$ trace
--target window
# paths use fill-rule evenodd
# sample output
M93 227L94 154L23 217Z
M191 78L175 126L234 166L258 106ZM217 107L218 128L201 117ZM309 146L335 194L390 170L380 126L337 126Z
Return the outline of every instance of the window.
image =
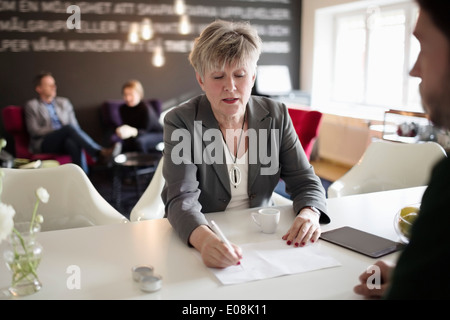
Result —
M259 65L257 68L257 74L255 86L256 87L256 91L260 94L272 96L283 95L287 95L292 91L292 87L289 69L287 65Z
M346 5L344 9L340 7L328 8L326 12L319 12L316 16L316 43L314 59L312 103L319 107L336 108L344 106L351 112L365 112L370 109L382 112L387 109L395 109L422 112L418 87L420 80L409 76L409 72L415 61L420 49L417 41L412 34L417 18L418 10L416 4L410 1L398 1L394 6L391 2L381 1L375 6L373 0L370 6L361 7L360 3L355 6ZM331 36L323 36L327 31Z

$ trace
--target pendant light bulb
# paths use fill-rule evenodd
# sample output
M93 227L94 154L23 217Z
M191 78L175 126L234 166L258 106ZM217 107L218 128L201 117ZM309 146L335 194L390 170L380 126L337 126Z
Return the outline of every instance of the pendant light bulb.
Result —
M150 40L153 36L154 32L151 20L147 18L143 19L143 20L141 24L141 38L144 40Z
M190 33L192 28L189 17L189 16L185 14L180 17L179 28L179 33L185 35Z
M175 0L174 7L175 12L177 15L181 15L185 14L186 10L185 0Z
M139 42L139 24L134 22L135 23L131 23L129 28L128 41L133 44L135 44Z
M156 67L162 67L165 63L164 51L161 43L159 43L155 48L152 58L152 64Z

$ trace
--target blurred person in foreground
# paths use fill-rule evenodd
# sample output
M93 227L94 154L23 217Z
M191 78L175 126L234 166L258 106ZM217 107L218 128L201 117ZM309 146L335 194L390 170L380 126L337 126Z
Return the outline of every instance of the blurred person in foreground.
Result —
M296 216L291 227L282 237L288 245L300 247L317 242L321 233L320 223L328 223L325 192L321 182L307 158L292 124L287 108L284 104L264 97L250 96L255 82L257 62L261 52L261 40L254 28L248 23L217 20L206 27L195 41L189 58L196 74L196 79L204 93L173 109L164 117L164 158L163 174L166 182L162 194L166 215L175 230L186 244L194 247L199 251L205 266L221 268L241 263L242 251L237 245L232 244L233 249L229 249L210 228L204 214L211 212L234 210L273 205L272 194L280 178L284 180L292 200Z
M43 72L35 77L34 84L35 90L38 94L38 97L28 101L25 105L25 118L27 129L30 135L30 148L33 153L46 153L69 154L73 163L79 165L88 175L89 171L85 151L95 159L105 162L109 161L114 155L116 146L109 148L105 148L96 143L88 134L81 129L76 117L73 106L68 98L57 96L57 88L55 80L50 72Z
M359 276L360 283L353 288L355 292L366 297L389 299L450 299L450 241L448 237L450 222L450 214L448 200L450 193L450 158L445 158L434 167L429 184L423 196L418 217L413 224L410 241L401 253L395 266L379 260L375 265L379 267L381 275L381 285L373 286L374 275L370 272L364 272ZM421 78L420 91L423 107L429 118L436 126L446 129L450 129L450 18L450 2L439 0L417 0L420 7L420 11L414 34L420 43L421 49L415 65L410 72L411 76Z

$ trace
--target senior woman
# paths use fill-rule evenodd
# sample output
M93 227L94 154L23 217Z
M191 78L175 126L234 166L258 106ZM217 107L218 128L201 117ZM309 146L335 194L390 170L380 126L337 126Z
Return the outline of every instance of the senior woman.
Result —
M209 227L204 213L273 205L272 194L280 178L284 180L293 203L294 210L298 213L292 225L283 237L287 244L302 248L308 241L316 242L321 234L320 223L331 222L326 213L326 202L324 189L307 158L297 136L285 105L263 97L250 96L255 81L257 63L261 50L261 41L255 29L248 23L217 20L206 27L195 41L189 59L195 71L197 81L205 94L196 97L168 112L164 119L164 158L163 174L166 182L162 194L166 216L185 244L195 247L200 252L203 262L209 267L222 268L240 263L243 251L236 245L232 244L233 250L229 249Z

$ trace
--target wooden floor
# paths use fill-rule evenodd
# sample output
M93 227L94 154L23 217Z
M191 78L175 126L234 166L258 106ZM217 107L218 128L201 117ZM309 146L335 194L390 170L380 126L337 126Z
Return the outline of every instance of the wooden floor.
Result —
M345 174L350 168L348 166L327 160L323 160L319 159L317 160L312 160L311 162L317 175L322 178L328 180L332 182L335 181Z

